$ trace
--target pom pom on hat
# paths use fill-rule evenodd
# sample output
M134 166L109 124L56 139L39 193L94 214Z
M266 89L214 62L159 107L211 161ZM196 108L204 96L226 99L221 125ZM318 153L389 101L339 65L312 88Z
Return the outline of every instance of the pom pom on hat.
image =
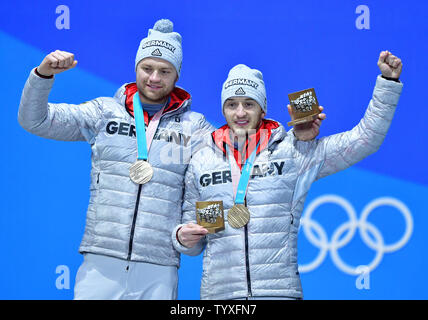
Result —
M159 31L163 33L169 33L173 32L173 24L170 20L166 19L161 19L157 21L154 26L153 29Z

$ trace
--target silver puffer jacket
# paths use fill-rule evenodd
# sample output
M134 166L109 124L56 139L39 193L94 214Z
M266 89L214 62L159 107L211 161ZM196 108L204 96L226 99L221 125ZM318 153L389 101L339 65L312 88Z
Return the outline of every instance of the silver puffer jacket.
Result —
M137 157L135 126L133 111L129 104L136 91L136 84L128 84L121 87L114 97L101 97L79 105L48 103L48 97L55 79L43 79L37 76L33 69L26 83L22 94L18 117L19 122L24 129L39 136L52 139L71 141L87 141L92 147L92 162L89 206L87 212L85 231L79 251L106 255L124 259L166 265L179 265L179 254L174 250L170 236L173 229L181 220L182 199L184 184L184 175L190 159L192 150L202 141L202 137L214 130L201 114L190 111L191 98L187 92L176 87L170 97L170 101L161 119L149 152L149 161L154 169L153 178L147 184L140 186L132 182L129 177L129 169Z
M239 229L232 228L227 224L228 211L234 204L229 162L213 139L193 156L186 174L186 186L183 207L183 222L173 231L172 238L176 249L191 255L199 254L205 248L203 262L203 272L201 284L201 299L232 299L253 296L303 298L298 268L297 253L297 236L302 212L306 196L312 183L318 179L345 169L377 151L384 139L390 125L402 88L402 83L386 80L378 76L373 96L364 117L356 127L346 132L307 142L297 141L291 131L287 133L283 126L279 125L272 129L268 145L256 157L246 196L246 200L251 216L248 225ZM225 216L225 230L215 234L209 234L191 249L183 247L176 239L176 232L184 223L195 222L195 201L223 200Z

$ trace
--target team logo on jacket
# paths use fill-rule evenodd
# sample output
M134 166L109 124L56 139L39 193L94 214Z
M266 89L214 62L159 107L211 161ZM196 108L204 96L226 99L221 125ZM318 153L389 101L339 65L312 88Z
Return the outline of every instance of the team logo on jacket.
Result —
M284 167L285 161L276 161L278 162L263 163L254 165L250 179L267 177L268 176L273 176L282 175L284 171ZM232 181L231 174L231 170L224 170L222 171L217 171L209 173L206 173L200 176L199 182L202 187L206 187L210 185L224 184Z
M164 128L158 128L152 140L162 140L166 142L170 142L187 147L189 143L191 136L186 135L180 132L175 131ZM109 121L106 126L106 132L111 135L116 135L114 134L136 138L136 132L135 125L124 122Z

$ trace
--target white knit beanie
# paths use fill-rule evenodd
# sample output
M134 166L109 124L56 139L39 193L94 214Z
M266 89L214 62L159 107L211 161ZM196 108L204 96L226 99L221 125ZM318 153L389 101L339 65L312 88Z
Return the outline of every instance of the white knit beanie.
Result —
M182 41L181 36L178 32L173 32L173 23L167 19L161 19L156 22L153 29L149 29L147 37L141 40L135 61L135 67L136 69L138 64L143 58L152 57L159 58L170 62L176 69L178 76L180 75L182 60L182 47L181 43Z
M221 95L222 109L226 100L232 97L247 97L255 100L266 114L267 110L267 105L266 92L262 74L259 70L250 68L243 64L238 64L230 70L227 80L224 82Z

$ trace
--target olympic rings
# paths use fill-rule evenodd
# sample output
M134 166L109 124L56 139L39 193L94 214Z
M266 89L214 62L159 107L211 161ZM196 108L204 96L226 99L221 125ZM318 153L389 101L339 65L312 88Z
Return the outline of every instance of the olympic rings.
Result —
M371 249L377 251L374 259L368 264L366 269L370 271L374 270L380 263L384 254L399 250L409 241L413 230L413 219L410 211L404 203L394 198L388 197L377 198L366 205L362 212L360 219L358 221L356 212L353 206L345 199L336 195L324 195L313 200L304 212L301 219L301 226L306 237L311 244L320 249L319 253L313 261L304 265L299 265L299 272L303 273L312 271L318 267L324 260L329 251L334 264L342 271L351 275L359 275L361 265L354 267L349 265L343 261L338 252L339 249L347 245L355 235L357 228L364 243ZM372 211L381 206L390 206L398 210L404 217L406 227L403 236L395 243L386 245L380 230L371 223L367 221L369 215ZM343 208L347 214L349 220L341 225L334 231L330 241L329 240L325 230L319 223L312 219L313 212L320 206L327 203L333 203ZM369 232L373 237L369 238ZM318 237L313 234L314 230ZM346 232L345 237L341 236Z

